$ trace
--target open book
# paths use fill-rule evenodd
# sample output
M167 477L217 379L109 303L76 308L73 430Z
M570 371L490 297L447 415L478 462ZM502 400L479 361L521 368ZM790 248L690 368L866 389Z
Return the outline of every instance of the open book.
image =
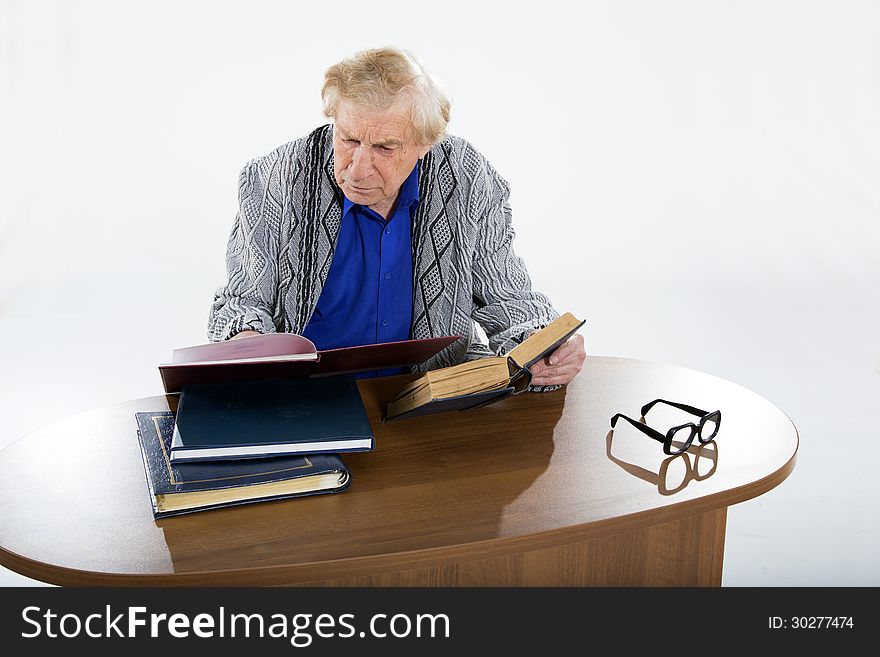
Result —
M428 371L404 387L387 405L385 419L390 419L450 410L460 410L490 403L525 390L531 381L530 367L571 337L585 322L567 313L544 328L534 333L504 356L489 357L445 368Z
M172 362L158 365L166 394L180 392L185 384L216 383L275 378L293 378L325 376L409 366L423 362L457 340L460 336L448 336L321 350L305 337L291 333L268 333L239 339L180 348L173 351Z

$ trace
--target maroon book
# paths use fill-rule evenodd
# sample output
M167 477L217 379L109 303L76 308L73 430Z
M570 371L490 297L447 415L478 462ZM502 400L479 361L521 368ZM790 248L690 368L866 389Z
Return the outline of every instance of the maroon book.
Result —
M275 333L182 348L173 350L172 362L158 365L166 394L179 392L184 385L192 383L213 383L274 378L292 378L325 376L416 365L423 362L460 338L460 336L449 336L366 345L318 351L312 342L302 336L288 333Z

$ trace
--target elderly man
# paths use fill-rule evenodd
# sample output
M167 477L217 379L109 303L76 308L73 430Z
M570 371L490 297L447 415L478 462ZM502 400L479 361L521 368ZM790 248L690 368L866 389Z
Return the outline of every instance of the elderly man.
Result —
M449 100L412 56L395 48L365 50L327 70L322 92L325 115L334 121L247 164L239 179L240 206L227 247L228 284L216 291L208 326L209 339L216 341L275 331L299 333L311 339L320 349L449 335L464 336L418 368L424 370L447 366L483 356L504 353L558 316L546 296L532 290L525 264L512 250L513 235L508 184L470 143L445 133L449 117ZM578 334L533 368L533 388L568 384L581 369L585 358L582 337Z

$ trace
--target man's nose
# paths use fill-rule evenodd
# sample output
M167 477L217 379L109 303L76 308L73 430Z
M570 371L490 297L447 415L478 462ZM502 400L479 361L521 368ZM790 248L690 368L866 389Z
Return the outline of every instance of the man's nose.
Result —
M351 177L355 180L362 180L366 178L371 174L373 166L372 163L372 153L370 148L360 144L354 150L350 169Z

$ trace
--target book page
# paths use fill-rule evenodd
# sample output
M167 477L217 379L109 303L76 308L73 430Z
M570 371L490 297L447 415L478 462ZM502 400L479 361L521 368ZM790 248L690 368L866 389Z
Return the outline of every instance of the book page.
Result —
M265 359L285 359L295 355L312 355L316 358L317 351L314 344L303 336L291 333L271 333L182 348L174 349L171 363L195 363L221 361L231 361L236 362L246 360L250 361Z
M197 361L177 362L162 364L160 368L174 369L189 368L193 366L212 365L227 365L253 363L287 362L310 361L314 361L318 360L318 353L304 353L302 354L287 354L275 356L261 356L250 358L236 358L225 360L211 360Z
M445 390L452 389L466 380L470 386L475 381L497 379L497 373L490 374L487 378L483 373L489 368L499 368L499 363L503 363L503 370L506 374L506 357L491 357L476 360L453 366L428 371L409 383L396 394L395 399L399 399L421 389L431 387L436 389L438 385Z
M507 357L492 357L478 360L480 367L469 368L458 371L455 376L442 378L430 381L431 397L437 399L451 397L506 387L510 374Z
M509 382L509 371L507 357L491 357L463 364L470 367L455 366L426 373L404 388L387 406L387 417L394 417L433 401L501 389L507 387ZM428 374L444 374L439 379L429 380ZM450 375L449 370L457 370Z

